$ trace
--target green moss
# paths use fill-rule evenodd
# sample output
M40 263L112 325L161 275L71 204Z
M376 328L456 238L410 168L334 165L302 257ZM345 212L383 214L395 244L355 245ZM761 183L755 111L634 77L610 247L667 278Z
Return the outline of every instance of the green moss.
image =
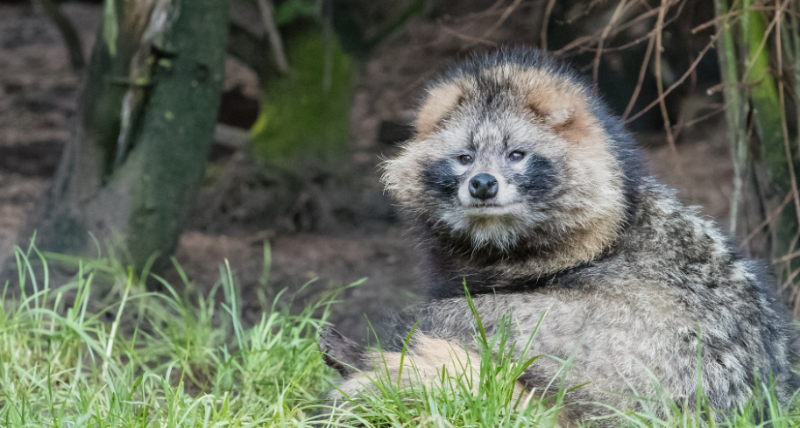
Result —
M261 113L251 131L255 153L265 160L273 161L292 158L299 154L323 154L345 150L349 139L349 108L351 99L352 61L343 51L335 39L330 40L330 68L326 70L326 41L320 30L314 29L291 36L286 40L287 52L291 67L289 75L269 81L263 97ZM330 83L326 86L326 71Z

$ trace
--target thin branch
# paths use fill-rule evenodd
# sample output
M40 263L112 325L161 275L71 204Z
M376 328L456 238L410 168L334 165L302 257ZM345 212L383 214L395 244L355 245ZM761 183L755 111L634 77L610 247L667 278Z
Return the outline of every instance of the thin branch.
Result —
M679 176L683 176L681 169L680 161L675 144L665 100L666 94L664 94L662 71L662 65L661 61L663 48L662 42L664 18L668 7L668 0L662 0L662 4L659 10L657 21L655 64L656 82L659 96L658 98L668 142L671 150L676 159Z
M794 235L794 236L790 244L789 250L786 253L790 254L794 253L797 244L800 239L800 230ZM788 280L782 284L781 289L782 290L791 285L793 281L796 274L794 276L790 276ZM786 268L787 272L791 272L792 267L790 262L785 262L787 263ZM795 293L797 292L797 288L793 287L793 292ZM800 269L797 270L800 272ZM797 308L794 309L797 310Z
M589 51L595 51L596 48L590 47L598 40L599 34L597 33L578 38L563 48L555 52L555 55L563 56L571 50L578 49L578 53ZM651 9L622 24L613 28L609 35L610 38L640 22L658 14L659 9ZM680 13L687 0L682 0L676 12L669 19L665 21L664 27L668 26L680 17ZM653 35L650 34L620 47L606 48L603 50L610 51L614 51L621 50L625 47L635 45L652 36ZM632 2L627 4L623 11L623 15L631 7L639 4Z
M673 126L673 131L676 137L677 138L680 133L683 129L691 126L698 123L706 120L721 113L725 112L726 109L724 105L719 107L704 115L694 119L685 123L680 123Z
M776 13L775 18L770 23L764 33L764 36L756 51L749 57L754 58L760 57L761 53L766 45L768 39L771 32L776 25L779 20L778 18L782 15L787 5L789 4L790 0L786 0ZM755 62L753 61L747 61L747 66L744 72L742 79L743 82L746 81L749 74Z
M785 255L778 259L772 261L773 266L774 265L789 261L799 256L800 256L800 251L796 251L789 254Z
M643 61L641 66L637 84L626 109L622 117L623 121L625 121L635 104L639 96L650 60L655 42L655 38L650 35L650 41L648 44Z
M219 123L215 126L214 135L214 141L228 148L235 150L246 150L250 141L250 136L247 130Z
M77 71L83 69L85 64L80 36L69 18L64 14L59 5L52 0L38 0L42 5L45 12L51 21L55 24L62 36L67 46L71 64L73 69Z
M741 249L745 247L763 228L774 223L777 218L788 204L793 198L793 194L790 190L787 194L781 204L772 212L768 215L766 219L753 229L748 235L741 243L739 247Z
M611 52L622 51L637 45L646 40L652 40L655 36L655 30L652 30L645 35L638 38L634 40L619 46L611 47L604 47L603 50L605 52ZM597 49L588 46L580 48L583 51L597 51Z
M555 54L560 56L571 50L578 48L586 49L581 46L585 44L593 44L593 42L597 40L597 33L581 37L568 44L564 47L555 52ZM643 20L650 18L658 13L658 9L654 9L639 15L635 18L613 29L610 35L613 36ZM628 4L634 4L633 2Z
M450 33L459 38L466 41L471 42L474 44L485 44L491 46L498 46L498 43L488 40L482 39L478 37L470 36L459 32L443 24L442 27L446 32Z
M620 0L620 1L610 19L609 22L604 29L600 37L598 44L598 48L594 59L593 70L593 80L596 86L598 84L599 70L600 62L604 43L616 21L620 16L623 9L627 2L627 0Z
M796 271L791 272L786 281L781 284L780 289L781 291L786 289L792 282L797 276L799 273L800 275L800 269L794 270ZM795 302L795 311L797 311L797 302Z
M274 8L272 0L257 0L257 1L272 53L275 59L276 67L280 72L285 73L289 72L289 64L284 52L283 44L281 36L274 19Z
M714 26L719 22L731 17L741 15L744 11L735 11L733 12L729 12L722 15L717 16L710 20L704 23L698 25L690 30L691 33L694 34L705 29L709 27ZM762 7L754 6L749 8L751 10L770 11L770 12L775 10L775 7Z
M548 2L545 9L540 39L541 39L541 48L544 52L548 50L547 43L547 33L549 21L555 4L555 0L548 0Z
M485 31L483 35L479 38L486 39L504 23L513 12L522 2L522 0L515 0L509 7L505 9L500 18L496 21L494 25Z
M714 45L720 34L715 34L711 39L711 40L704 48L689 68L675 83L665 90L663 94L659 95L659 97L632 117L625 121L626 124L631 122L637 119L654 107L662 102L664 97L670 94L675 89L681 85L691 74L698 65L704 56Z

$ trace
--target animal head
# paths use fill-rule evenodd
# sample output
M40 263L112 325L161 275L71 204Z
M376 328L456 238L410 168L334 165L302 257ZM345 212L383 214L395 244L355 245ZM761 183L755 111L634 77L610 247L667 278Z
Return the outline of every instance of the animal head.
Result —
M572 71L536 50L503 50L493 54L469 59L431 83L417 113L415 138L404 146L398 156L385 162L384 184L404 209L441 239L449 242L455 250L470 253L486 251L507 255L523 249L541 253L569 251L577 260L591 260L615 239L625 222L639 163L636 152L618 120L610 115L607 108L589 86Z

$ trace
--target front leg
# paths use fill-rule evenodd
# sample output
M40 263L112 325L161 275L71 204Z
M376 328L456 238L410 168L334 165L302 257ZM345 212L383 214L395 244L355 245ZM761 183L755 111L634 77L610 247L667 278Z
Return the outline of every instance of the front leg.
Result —
M342 335L334 329L326 327L320 330L320 349L323 354L323 359L328 366L337 370L344 379L337 389L329 394L330 399L355 399L363 392L369 390L377 392L381 387L406 388L423 386L429 390L433 387L445 387L456 388L458 382L466 382L472 386L473 392L477 394L480 381L481 357L478 353L468 350L461 345L420 333L415 333L408 345L406 352L392 352L369 350ZM522 394L525 390L524 383L517 381L514 388L515 395Z
M330 367L338 371L344 379L366 368L365 361L366 353L366 349L354 341L345 337L334 328L325 326L319 329L320 340L319 344L324 362Z

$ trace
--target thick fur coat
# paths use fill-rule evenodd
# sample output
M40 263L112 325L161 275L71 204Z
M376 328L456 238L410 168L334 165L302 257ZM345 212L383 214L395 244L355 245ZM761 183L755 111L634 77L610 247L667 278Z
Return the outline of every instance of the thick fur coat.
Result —
M405 211L423 250L430 302L404 315L393 337L404 338L413 323L419 321L406 362L422 368L423 378L434 379L443 365L457 371L477 370L478 349L475 320L464 295L464 279L489 335L511 316L510 336L521 350L543 317L530 352L556 358L540 358L518 379L519 390L543 394L554 377L562 376L567 388L591 382L567 394L566 425L609 413L604 404L620 409L637 409L641 402L633 396L655 397L660 390L682 409L695 410L698 383L702 386L712 408L732 411L748 402L758 385L773 385L777 396L785 402L798 387L791 344L795 333L772 280L755 262L740 258L716 226L679 202L674 192L643 172L639 153L620 122L587 83L569 68L535 50L516 49L470 58L431 83L418 113L417 134L385 168L385 185ZM367 386L375 355L330 330L323 330L321 344L326 360L346 376L340 391L350 395ZM400 340L383 344L389 348L387 364L399 366ZM477 182L477 174L488 174L489 181Z

